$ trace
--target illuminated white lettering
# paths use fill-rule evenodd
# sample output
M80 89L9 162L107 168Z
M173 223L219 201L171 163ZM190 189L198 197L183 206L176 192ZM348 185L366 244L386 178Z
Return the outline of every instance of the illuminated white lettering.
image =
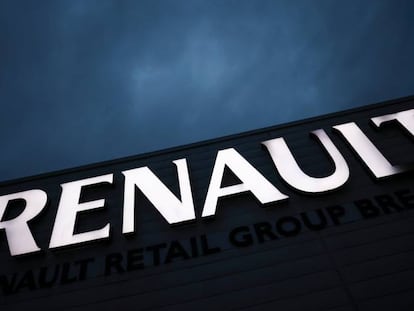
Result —
M36 217L46 205L47 199L47 195L43 190L37 189L0 196L0 220L3 219L8 203L13 200L24 200L25 204L25 207L21 214L11 220L0 221L0 229L5 229L7 239L11 255L19 255L39 251L40 249L37 245L29 228L27 222Z
M176 197L159 179L148 167L144 167L128 170L122 172L125 177L124 198L123 223L123 234L134 232L135 214L135 187L139 188L142 192L166 220L170 224L178 223L195 219L195 214L191 187L186 159L181 159L173 161L177 168L181 200Z
M382 123L395 120L399 122L410 134L414 136L414 109L404 111L400 112L386 115L377 117L371 118L371 120L377 127L381 127Z
M263 204L287 199L289 197L281 193L277 188L276 188L244 158L233 148L222 150L220 150L217 155L204 206L202 214L202 217L215 216L218 199L224 197L249 191ZM242 182L233 186L221 187L224 171L226 165Z
M54 248L81 243L84 242L107 238L109 237L110 223L106 224L103 228L86 232L74 234L75 224L77 215L79 212L96 209L104 207L105 203L104 199L80 203L79 203L82 187L92 185L103 183L112 183L113 178L113 174L109 174L61 184L62 192L56 217L53 229L49 247Z
M349 179L349 169L346 161L327 135L322 129L311 132L311 134L317 137L333 161L336 170L330 175L326 177L318 178L312 177L304 173L299 166L283 138L279 138L266 141L261 143L267 148L278 171L282 178L291 186L301 191L309 193L319 193L339 188Z
M389 176L401 173L406 170L402 167L397 165L392 165L381 153L376 147L354 122L344 124L335 126L333 128L339 131L344 137L366 165L377 179L383 178Z

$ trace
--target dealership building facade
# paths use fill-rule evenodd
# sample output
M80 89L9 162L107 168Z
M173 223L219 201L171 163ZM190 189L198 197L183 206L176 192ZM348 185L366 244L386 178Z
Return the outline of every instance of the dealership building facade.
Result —
M140 310L310 310L414 310L414 96L351 110L152 153L0 183L0 310L110 310L117 308Z

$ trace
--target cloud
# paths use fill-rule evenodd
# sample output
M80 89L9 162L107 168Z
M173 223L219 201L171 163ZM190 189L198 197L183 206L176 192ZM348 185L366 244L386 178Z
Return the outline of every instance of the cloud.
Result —
M0 35L0 137L3 146L0 160L0 175L2 180L140 153L290 121L402 96L413 94L414 50L414 6L412 1L350 1L341 3L329 1L227 1L44 1L40 3L5 1L0 2L0 21L3 31Z

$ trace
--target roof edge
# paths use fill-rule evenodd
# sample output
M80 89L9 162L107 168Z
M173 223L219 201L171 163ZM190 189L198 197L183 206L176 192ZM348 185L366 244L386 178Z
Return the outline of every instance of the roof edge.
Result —
M65 174L97 168L110 165L117 164L134 160L138 160L155 156L162 154L174 152L185 149L193 148L234 139L244 136L253 135L264 132L294 126L311 122L318 120L331 118L338 115L344 115L371 109L374 107L380 107L398 103L408 102L414 100L414 95L411 95L395 99L383 101L378 103L370 104L360 107L352 108L317 116L280 124L247 131L235 134L232 134L220 137L168 148L120 158L73 167L60 170L37 174L24 177L7 180L0 182L0 187L13 185L38 179L52 177Z

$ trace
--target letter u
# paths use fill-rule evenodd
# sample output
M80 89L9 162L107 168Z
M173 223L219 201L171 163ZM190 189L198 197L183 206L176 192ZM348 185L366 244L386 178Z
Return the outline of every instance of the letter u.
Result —
M281 177L291 186L298 190L308 193L320 193L336 189L342 186L349 178L349 168L344 158L327 135L324 130L319 129L310 133L317 137L327 153L333 161L335 168L334 172L329 176L318 178L309 176L302 171L291 152L283 137L261 142L267 148L276 167Z

